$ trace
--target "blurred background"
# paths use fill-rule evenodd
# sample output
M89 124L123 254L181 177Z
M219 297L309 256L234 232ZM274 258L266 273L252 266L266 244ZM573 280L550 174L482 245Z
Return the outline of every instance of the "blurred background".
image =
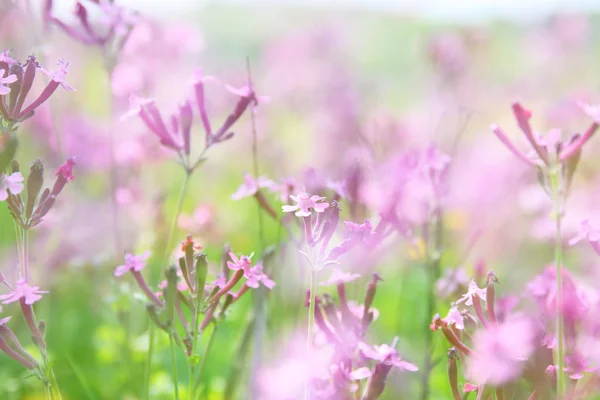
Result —
M128 110L130 94L156 98L161 109L168 110L192 93L189 84L196 67L238 88L247 82L246 57L250 63L255 90L270 100L257 108L257 148L260 173L275 181L293 176L303 186L344 180L355 167L384 164L398 154L435 144L452 158L444 204L444 241L441 250L441 274L451 278L437 282L437 310L443 314L472 275L491 268L500 279L502 295L520 296L527 281L552 261L551 202L536 182L535 172L523 165L488 131L491 123L499 123L521 148L525 147L509 107L517 99L533 112L533 127L542 133L556 126L566 135L586 129L590 120L576 106L578 100L596 104L600 99L600 3L596 1L340 1L236 1L134 0L117 2L140 13L141 19L130 34L109 81L100 49L77 43L57 29L44 30L40 4L5 0L0 5L0 47L13 49L12 56L23 60L32 52L50 70L60 58L70 62L68 80L78 91L57 93L48 105L21 127L18 159L23 167L38 158L44 159L49 177L67 156L77 156L76 176L32 238L31 253L35 282L52 293L37 305L38 316L46 321L55 370L65 399L137 399L141 391L147 341L147 317L132 280L112 277L124 251L152 251L151 268L158 269L184 174L178 163L136 119L119 119ZM256 329L255 299L248 295L221 326L201 385L206 399L246 399L255 389L259 366L280 364L286 347L298 333L304 334L306 273L293 247L284 247L268 270L278 285L268 294L264 330ZM259 225L254 199L231 200L245 173L253 171L251 126L248 114L235 125L235 138L209 151L207 161L193 177L174 240L178 244L190 232L208 254L214 278L225 242L238 254L261 253L267 245L285 244L288 234L267 218ZM430 317L426 302L430 279L423 267L425 248L419 236L395 236L376 256L342 259L346 269L364 274L363 278L350 284L348 297L361 303L371 270L384 277L373 305L381 311L368 336L373 343L389 343L398 335L400 353L409 361L421 366ZM573 237L582 219L595 216L600 187L594 154L600 150L600 142L593 141L587 146L572 190L565 222L565 238ZM39 383L2 355L0 365L0 399L42 399ZM15 278L17 261L13 223L5 206L0 207L0 269L10 280ZM153 399L172 399L167 336L160 335L151 387ZM419 374L391 373L383 399L418 398L423 380ZM448 399L445 356L447 344L435 336L430 399ZM117 172L116 198L120 211L120 237L113 234L109 189L109 131L114 132ZM224 118L236 100L230 93L208 86L209 110L216 120ZM566 252L570 268L582 277L594 273L591 252ZM54 0L54 14L72 22L74 2ZM194 140L199 151L204 140L200 125L195 123ZM370 206L357 215L377 219L376 207ZM15 319L13 329L26 336L26 326ZM278 194L267 194L278 210L282 204Z

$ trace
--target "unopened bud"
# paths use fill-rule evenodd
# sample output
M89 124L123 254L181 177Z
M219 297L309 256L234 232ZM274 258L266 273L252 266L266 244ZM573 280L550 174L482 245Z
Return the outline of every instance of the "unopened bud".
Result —
M36 160L31 166L29 175L27 179L27 195L26 204L25 215L28 220L31 218L36 203L44 182L44 168L43 164L41 160Z

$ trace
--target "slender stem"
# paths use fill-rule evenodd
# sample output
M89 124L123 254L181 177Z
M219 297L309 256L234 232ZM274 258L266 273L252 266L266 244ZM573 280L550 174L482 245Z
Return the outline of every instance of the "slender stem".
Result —
M173 338L173 335L169 335L170 352L171 356L171 361L173 377L173 380L175 392L175 399L177 400L179 399L178 380L177 375L177 371L175 355L175 350Z
M23 256L24 268L24 272L25 282L29 282L30 278L29 261L29 233L28 235L29 230L27 229L23 229Z
M557 350L555 355L557 386L557 399L563 399L565 392L564 351L564 328L562 308L563 300L563 276L562 265L563 261L562 248L561 219L562 219L561 200L560 175L560 168L556 166L550 170L550 180L552 192L555 223L556 234L555 253L556 275L556 286L557 322Z
M216 336L215 334L217 331L218 325L219 324L215 323L207 344L205 348L204 353L200 362L200 364L195 380L195 386L199 386L201 378L206 362L208 355L212 347L214 340Z
M149 325L149 335L148 356L146 362L145 368L144 379L144 383L143 400L149 400L151 373L152 357L154 346L155 326L152 322Z
M16 242L18 254L19 261L19 265L21 269L21 272L20 274L23 278L25 275L23 258L22 245L22 238L21 227L15 222L14 221L15 232Z
M193 320L194 322L192 329L192 352L191 356L194 357L196 356L198 337L198 328L200 317L200 299L201 293L198 293L195 304L195 315ZM195 399L195 392L196 386L194 383L195 369L196 363L190 363L189 368L189 386L188 391L189 399L191 400Z
M314 325L315 313L316 281L317 275L317 271L311 268L309 277L310 279L309 285L310 295L308 322L307 345L307 353L310 358L312 354ZM307 400L310 398L309 388L309 384L308 380L305 384L305 394L304 398Z
M50 368L49 375L49 389L53 399L59 400L63 399L62 398L58 385L54 372L52 368Z

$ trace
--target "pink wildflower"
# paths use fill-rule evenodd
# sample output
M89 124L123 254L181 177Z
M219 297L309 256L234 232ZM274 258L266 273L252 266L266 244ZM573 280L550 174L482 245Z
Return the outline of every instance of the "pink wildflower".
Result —
M39 67L39 70L61 86L68 91L75 91L75 89L67 83L65 79L67 74L67 70L69 63L64 60L59 60L58 64L59 68L54 71L50 71L42 67Z
M587 239L598 254L600 254L600 231L591 224L589 220L584 220L581 224L581 228L579 233L569 241L569 245L573 245L579 242L584 239Z
M320 202L326 198L316 195L311 195L305 192L303 192L295 196L290 194L290 198L296 202L296 205L283 205L282 208L283 212L291 212L296 211L295 216L306 217L312 215L312 210L318 213L322 213L329 207L329 203L322 203Z
M272 186L274 182L263 176L259 176L256 180L251 174L245 174L243 183L231 197L234 200L239 200L243 198L253 196L257 193L260 188L267 188Z
M330 277L327 281L321 283L322 286L338 285L350 282L360 277L360 274L350 273L343 272L340 268L335 268L332 273Z
M466 376L477 382L494 385L502 385L517 378L523 369L525 362L535 349L536 332L532 322L523 316L514 316L503 323L490 325L487 329L478 330L473 337L474 346L472 355L467 360Z
M13 74L7 75L5 78L4 75L6 71L4 69L0 69L0 96L3 96L9 94L11 90L9 87L5 86L13 83L17 81L17 76Z
M249 287L254 288L258 288L260 282L269 289L273 289L276 283L266 275L263 270L263 266L262 262L258 262L255 266L250 269L248 274L245 274L247 279L246 284Z
M469 306L473 305L473 300L475 296L482 300L486 302L486 295L487 289L485 288L483 289L479 288L475 281L471 281L469 285L467 293L463 295L460 299L456 301L456 304L459 304L465 301L465 305Z
M232 261L227 261L227 266L232 270L236 271L242 268L246 272L250 271L251 263L251 258L253 257L254 253L253 253L248 256L243 255L238 258L233 252L229 252L229 255Z
M58 170L56 173L56 176L62 175L63 178L68 182L73 180L74 178L73 172L73 168L76 164L75 157L71 157L67 159L67 160Z
M16 286L11 293L0 296L3 304L7 304L15 302L23 299L26 305L31 305L38 301L42 298L42 294L50 293L46 291L39 290L39 286L31 286L23 279L21 279L16 282Z
M365 357L385 364L394 366L402 370L413 371L418 371L418 367L408 362L402 360L399 356L395 348L386 344L370 346L363 342L359 342L358 348Z
M24 178L20 172L16 172L10 175L0 175L0 201L4 201L8 198L8 194L17 195L23 190L24 186L23 182Z
M144 269L146 265L146 261L150 255L150 252L146 252L141 255L135 255L128 252L125 256L125 263L117 267L114 273L114 276L118 277L123 275L129 271L134 271L138 272Z
M457 307L452 307L449 311L447 315L443 320L446 324L451 325L453 325L457 328L455 329L464 330L464 318L462 314L458 309Z

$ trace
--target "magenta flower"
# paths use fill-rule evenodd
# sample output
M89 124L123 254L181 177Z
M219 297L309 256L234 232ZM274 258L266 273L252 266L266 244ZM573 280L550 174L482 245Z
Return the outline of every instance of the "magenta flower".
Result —
M242 255L238 258L233 252L229 252L229 255L232 261L227 261L227 266L232 270L236 271L242 269L246 272L250 270L251 264L251 258L253 257L254 253L253 253L248 256Z
M452 307L449 311L447 315L443 320L446 324L450 325L454 325L457 329L462 330L464 330L464 318L462 314L458 309L457 307Z
M150 252L147 251L141 255L135 255L128 252L125 256L125 263L119 266L115 269L114 276L119 277L130 271L134 271L138 272L144 269L146 265L146 261L150 255Z
M239 200L243 198L253 196L257 193L260 188L267 188L272 186L274 182L263 176L259 176L256 180L252 175L246 173L244 176L244 182L231 197L234 200Z
M369 219L365 219L363 223L359 224L349 221L344 221L344 224L348 233L349 238L354 241L367 242L375 232L373 232L373 229Z
M67 182L74 180L73 169L73 168L76 164L75 157L71 157L67 159L67 161L62 165L61 166L56 173L56 177L57 176L61 175Z
M49 71L42 67L38 67L40 71L52 79L52 81L58 84L68 91L75 91L75 89L67 83L65 79L67 74L67 70L69 63L64 60L59 60L58 64L59 68L55 71Z
M418 367L401 359L398 354L395 348L386 344L370 346L363 342L358 342L358 348L365 357L382 363L396 367L402 370L413 371L411 372L418 371Z
M250 269L245 275L247 279L246 284L249 287L254 288L258 288L260 282L269 289L273 289L275 282L268 277L264 272L262 262L258 262L255 266Z
M481 384L502 385L519 377L527 359L533 353L535 346L536 331L532 322L523 316L513 316L503 323L490 325L487 329L478 330L474 335L473 340L474 345L472 355L467 360L466 376Z
M16 172L10 175L0 175L0 201L5 201L8 197L9 193L15 195L20 194L24 187L23 183L24 179L20 172Z
M16 286L11 293L0 296L0 299L4 305L18 301L22 299L27 305L31 305L38 301L42 298L42 294L50 293L46 291L39 290L39 286L31 286L23 279L21 279L16 282Z
M4 75L7 72L3 69L0 69L0 96L3 96L9 94L11 90L9 87L5 86L13 83L17 81L17 76L13 74L7 75L5 78Z
M325 286L337 285L347 283L352 281L360 277L360 274L351 273L347 273L338 268L335 268L332 273L330 277L327 281L321 283L320 285Z
M487 288L480 289L473 279L469 285L467 293L463 295L460 299L455 302L455 304L459 304L465 301L465 305L469 306L473 305L473 300L475 296L482 300L486 302L486 296Z
M211 292L216 288L223 288L227 284L227 280L223 274L219 274L216 279L212 282L206 284L205 286L205 290L210 293Z
M290 198L296 202L296 205L283 205L282 208L283 212L291 212L296 211L295 215L302 217L307 217L311 215L313 210L318 213L322 213L329 207L329 203L322 203L320 202L326 198L316 195L311 195L305 192L303 192L295 196L290 194Z

